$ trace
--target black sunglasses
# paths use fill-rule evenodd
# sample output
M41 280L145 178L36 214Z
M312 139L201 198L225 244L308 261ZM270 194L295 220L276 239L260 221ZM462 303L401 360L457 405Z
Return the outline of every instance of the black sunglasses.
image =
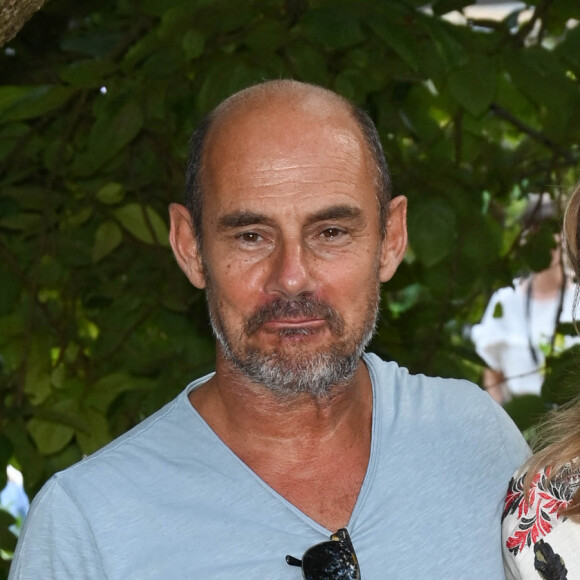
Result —
M342 528L330 536L330 540L317 544L306 550L301 560L289 555L286 556L286 560L289 565L301 567L304 579L309 580L360 580L361 576L357 558L350 537L346 528Z

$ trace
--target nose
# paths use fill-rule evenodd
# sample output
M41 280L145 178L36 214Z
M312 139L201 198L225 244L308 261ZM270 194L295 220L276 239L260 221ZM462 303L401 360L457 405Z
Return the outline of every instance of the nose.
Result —
M307 253L299 241L293 241L282 244L272 257L265 289L267 293L271 293L280 295L290 298L294 298L306 292L310 292L314 290L314 286Z

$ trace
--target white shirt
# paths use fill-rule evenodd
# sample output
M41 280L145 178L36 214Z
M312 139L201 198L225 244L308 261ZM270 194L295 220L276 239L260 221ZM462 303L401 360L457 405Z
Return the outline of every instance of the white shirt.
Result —
M548 473L545 469L536 474L532 481L529 504L524 493L523 484L525 474L516 473L510 482L502 522L502 543L506 576L507 580L539 580L543 578L566 580L575 580L580 578L580 524L560 515L559 511L569 505L569 501L580 485L580 472L570 464L565 469L562 475L548 484ZM538 570L544 571L542 576Z
M515 281L515 288L509 287L501 288L492 295L481 322L472 328L472 338L477 352L491 369L503 373L510 393L517 395L529 393L540 394L544 376L542 371L546 360L541 346L548 346L555 329L559 298L537 300L531 297L529 317L526 312L526 290L520 281ZM575 286L570 286L565 291L560 318L559 322L572 322ZM567 348L579 341L579 337L565 336L559 348ZM530 349L530 339L537 356L538 364L534 361ZM494 316L496 309L500 312L501 316Z

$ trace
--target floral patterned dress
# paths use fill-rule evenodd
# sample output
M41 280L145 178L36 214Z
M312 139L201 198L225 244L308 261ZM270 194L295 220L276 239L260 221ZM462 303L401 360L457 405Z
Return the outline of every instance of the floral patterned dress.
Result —
M553 482L548 483L550 472L549 468L541 471L534 476L530 491L529 504L526 499L523 486L524 474L516 474L510 481L502 519L502 540L505 571L507 580L576 580L580 579L580 525L557 513L567 506L580 484L580 465L576 462L567 465Z

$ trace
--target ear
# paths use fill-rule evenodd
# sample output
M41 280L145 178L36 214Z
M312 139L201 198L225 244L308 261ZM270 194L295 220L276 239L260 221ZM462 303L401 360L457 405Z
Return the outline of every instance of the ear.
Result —
M190 281L196 287L201 289L205 288L205 277L203 272L202 257L197 244L195 233L189 212L183 205L174 203L169 206L170 222L170 227L169 240L175 257L179 265Z
M407 229L406 225L407 199L403 196L397 196L390 201L389 208L389 215L386 227L386 233L382 245L381 259L379 273L381 283L391 279L404 256L407 245Z

